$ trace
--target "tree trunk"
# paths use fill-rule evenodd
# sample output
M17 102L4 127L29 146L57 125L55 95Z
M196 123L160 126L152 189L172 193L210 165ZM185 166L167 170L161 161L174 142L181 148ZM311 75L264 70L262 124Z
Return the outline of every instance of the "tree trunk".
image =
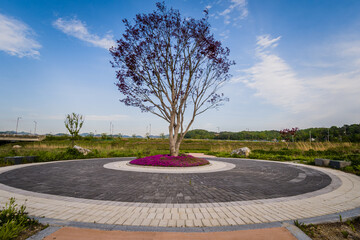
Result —
M178 134L176 130L177 130L174 126L174 118L172 115L172 121L170 122L169 129L169 139L170 155L173 156L178 156L178 151L176 151L176 142L177 134Z
M169 139L170 153L171 156L178 156L178 149L176 149L176 144L173 138L174 137L169 135Z
M175 149L178 157L179 154L179 151L182 140L181 136L180 136L177 141L175 145Z
M179 151L181 143L183 139L183 137L181 136L185 135L181 133L179 137L179 135L178 131L175 130L173 135L169 135L170 154L172 156L177 156L179 155Z

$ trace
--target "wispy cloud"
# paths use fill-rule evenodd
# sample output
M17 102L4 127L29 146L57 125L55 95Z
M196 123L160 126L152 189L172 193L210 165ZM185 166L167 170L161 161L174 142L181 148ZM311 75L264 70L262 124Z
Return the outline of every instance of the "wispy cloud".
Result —
M108 49L116 44L115 43L115 42L112 35L108 34L103 37L102 38L95 34L91 34L88 30L88 29L85 23L77 19L64 20L63 18L58 18L57 20L53 22L53 26L66 34L74 37L91 44L94 46L103 48Z
M255 91L255 95L265 100L266 102L279 107L287 111L295 116L301 116L301 121L315 122L317 121L338 122L343 123L347 121L353 122L360 117L360 80L360 74L359 65L355 63L360 61L360 53L357 54L353 49L357 49L357 45L341 43L331 49L339 49L338 58L342 56L341 63L346 67L335 73L330 69L322 68L322 74L308 77L303 77L296 73L290 65L283 59L272 51L278 44L281 37L272 38L268 35L257 36L256 57L258 61L255 65L248 69L240 70L240 75L233 79L234 82L241 82Z
M238 79L256 91L256 96L262 97L264 99L268 102L275 105L292 109L294 111L299 111L302 107L298 103L304 91L304 87L300 79L296 75L296 74L288 64L283 59L268 50L276 47L281 37L273 38L273 39L268 35L257 36L257 42L256 55L258 62L253 67L241 71L242 75Z
M241 19L243 19L247 17L248 16L247 1L245 0L231 0L230 3L226 9L219 13L219 15L224 17L224 23L226 24L230 24L231 22L235 22Z
M257 43L258 49L275 48L278 44L278 42L281 38L281 36L272 39L271 40L270 35L262 35L257 37Z
M224 31L220 33L219 32L219 36L225 40L229 38L230 32L229 30L226 30Z
M15 56L22 58L23 57L30 57L37 58L40 54L38 50L41 46L34 38L35 33L32 29L23 22L7 16L0 14L0 51L4 51L9 54Z

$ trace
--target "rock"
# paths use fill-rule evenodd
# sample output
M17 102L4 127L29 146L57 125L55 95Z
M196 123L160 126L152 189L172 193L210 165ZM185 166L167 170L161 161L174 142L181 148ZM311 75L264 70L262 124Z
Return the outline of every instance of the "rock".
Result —
M330 167L337 168L337 169L347 167L345 166L350 166L351 164L351 162L347 161L341 161L331 160L329 164Z
M23 147L19 145L15 145L11 148L15 149L19 149Z
M24 162L29 163L36 162L38 160L38 156L25 156L24 158Z
M236 155L248 157L251 151L248 147L244 147L242 148L236 149L231 152L231 155Z
M315 165L318 166L327 166L339 169L339 168L343 168L351 165L351 162L347 161L341 161L325 159L316 158L315 161Z
M318 166L329 166L329 164L330 160L328 159L324 159L316 158L315 161L315 165Z
M86 155L91 152L91 150L84 148L83 148L79 146L75 145L74 148L75 149L84 155Z
M12 157L5 157L4 159L5 163L18 164L24 163L23 162L24 157L22 156L14 156Z

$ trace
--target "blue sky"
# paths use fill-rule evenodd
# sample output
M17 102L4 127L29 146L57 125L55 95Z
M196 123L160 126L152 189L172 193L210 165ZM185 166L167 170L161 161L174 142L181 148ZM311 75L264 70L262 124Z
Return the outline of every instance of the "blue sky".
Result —
M269 130L296 127L302 128L339 126L360 122L360 13L360 1L324 0L310 1L275 0L271 1L257 0L174 1L168 0L166 4L179 10L184 17L200 18L204 9L209 8L211 27L215 37L231 50L230 57L238 63L230 69L233 77L221 90L231 99L222 108L205 112L196 119L193 127L215 131ZM114 133L145 135L151 123L152 134L168 133L168 123L150 113L141 113L138 109L125 106L119 102L120 94L115 85L115 72L109 62L111 58L107 49L114 44L124 31L123 18L131 19L138 13L147 13L154 10L156 1L38 1L1 0L0 8L0 131L15 130L17 117L21 117L18 131L34 131L34 121L37 121L37 133L51 133L66 132L63 122L66 114L73 112L83 114L86 120L82 132L109 133L111 121Z

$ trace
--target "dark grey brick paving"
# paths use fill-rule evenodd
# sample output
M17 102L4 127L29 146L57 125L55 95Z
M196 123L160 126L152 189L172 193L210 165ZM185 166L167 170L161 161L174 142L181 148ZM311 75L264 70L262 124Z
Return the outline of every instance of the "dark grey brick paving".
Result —
M322 172L308 168L272 162L231 159L215 159L232 163L237 166L233 169L228 171L196 174L177 174L130 172L107 169L103 168L103 165L110 162L129 159L104 159L73 161L31 166L13 170L0 174L0 182L9 186L35 192L79 198L131 202L166 203L196 203L221 202L251 200L293 196L310 192L323 188L331 183L331 178Z

